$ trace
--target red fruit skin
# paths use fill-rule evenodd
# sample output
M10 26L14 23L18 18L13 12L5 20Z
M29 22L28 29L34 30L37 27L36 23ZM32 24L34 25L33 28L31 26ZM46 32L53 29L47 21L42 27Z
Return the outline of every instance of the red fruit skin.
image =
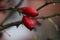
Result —
M27 28L31 30L34 29L35 23L32 19L27 16L23 16L23 20L22 18L24 24Z
M38 12L36 11L37 10L31 7L23 7L21 8L20 8L24 13L25 14L29 16L34 17L38 16Z
M5 10L0 10L0 12L6 13L5 12L7 11ZM0 6L0 8L6 8L4 6Z

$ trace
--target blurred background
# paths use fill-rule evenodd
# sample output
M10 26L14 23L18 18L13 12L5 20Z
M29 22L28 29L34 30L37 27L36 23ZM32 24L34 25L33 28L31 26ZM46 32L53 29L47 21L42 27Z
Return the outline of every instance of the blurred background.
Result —
M59 31L57 33L56 30L55 30L54 25L47 19L46 20L42 20L40 19L40 22L42 25L41 26L37 25L35 26L36 27L36 31L33 30L31 31L25 27L22 23L21 25L20 24L18 28L16 26L13 26L14 27L8 28L8 29L5 29L6 32L3 32L4 33L4 36L3 36L5 39L2 39L2 40L34 40L35 39L35 40L60 40L60 17L58 16L57 17L53 17L52 20L56 23L59 29ZM48 5L38 11L39 12L39 15L37 17L40 17L43 16L44 18L45 16L53 15L53 14L60 14L60 3L53 3L53 4ZM24 1L20 7L28 6L28 7L32 7L36 9L39 7L45 4L46 2L50 2L50 1L58 1L59 2L60 0L24 0ZM14 14L4 24L10 23L11 22L22 20L22 15L20 16L19 15L18 12L15 12L16 14ZM12 0L10 0L11 1L11 4L10 5L12 5L12 3L13 3L13 6L17 5L20 0L13 0L13 2L12 2ZM8 32L6 33L6 32ZM7 14L8 15L8 14ZM4 31L4 30L3 31Z

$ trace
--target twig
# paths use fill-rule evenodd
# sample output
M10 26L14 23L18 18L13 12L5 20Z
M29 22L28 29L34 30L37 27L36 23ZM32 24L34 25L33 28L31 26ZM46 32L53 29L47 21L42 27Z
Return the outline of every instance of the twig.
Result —
M46 19L58 16L60 16L60 14L54 14L49 16L43 17L39 17L36 19Z
M60 2L48 2L50 3L45 3L45 4L41 6L36 9L37 11L50 4L55 3L60 3Z
M22 0L14 7L17 8L22 5L22 4L24 0Z
M4 22L14 14L13 12L15 11L11 11L1 24L2 26ZM11 13L12 13L12 14L11 15Z
M1 31L10 27L15 26L19 24L22 24L22 21L18 21L16 22L10 23L6 25L2 25L0 28L0 32Z

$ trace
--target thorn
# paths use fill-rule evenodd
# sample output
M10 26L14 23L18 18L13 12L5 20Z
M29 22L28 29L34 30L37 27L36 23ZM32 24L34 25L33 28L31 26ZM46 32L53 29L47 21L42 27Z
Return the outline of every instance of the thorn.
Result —
M20 24L17 24L16 27L18 28Z
M16 25L17 29L19 26L20 25Z

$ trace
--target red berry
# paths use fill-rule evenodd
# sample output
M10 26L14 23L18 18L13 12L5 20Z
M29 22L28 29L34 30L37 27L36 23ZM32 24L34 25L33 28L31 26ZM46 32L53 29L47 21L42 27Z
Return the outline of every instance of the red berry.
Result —
M25 14L29 16L34 17L38 16L38 12L36 11L37 10L31 7L23 7L21 8L20 8L24 13Z
M0 12L6 13L5 12L7 11L5 10L0 10ZM0 8L6 8L4 6L0 6Z
M24 24L28 29L32 30L33 29L35 25L35 21L31 19L31 18L27 16L23 16L23 20L22 18Z

